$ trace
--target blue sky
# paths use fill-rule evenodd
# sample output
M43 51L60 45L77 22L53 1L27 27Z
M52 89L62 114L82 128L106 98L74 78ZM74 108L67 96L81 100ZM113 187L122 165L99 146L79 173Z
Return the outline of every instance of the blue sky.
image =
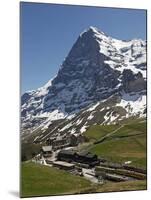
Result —
M118 39L122 39L126 40L135 38L139 38L146 39L146 11L144 10L125 9L107 8L102 8L79 6L73 6L49 4L29 3L25 3L21 2L20 23L20 34L21 54L20 52L21 60L21 94L28 90L36 89L44 85L47 81L55 76L62 62L67 55L76 39L82 31L90 26L94 26L98 28L110 36Z

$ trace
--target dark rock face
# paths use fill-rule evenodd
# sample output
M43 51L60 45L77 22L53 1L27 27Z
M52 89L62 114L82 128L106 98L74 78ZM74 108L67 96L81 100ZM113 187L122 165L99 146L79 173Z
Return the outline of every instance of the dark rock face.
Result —
M73 46L67 57L64 62L63 61L62 67L59 71L57 77L53 80L53 84L60 83L62 82L66 84L70 83L71 80L76 79L85 79L89 78L99 72L103 67L105 58L106 58L105 55L99 53L99 45L95 39L94 34L94 32L90 29L89 31L85 33L77 39L76 43Z
M138 92L142 90L146 90L147 84L146 86L146 82L143 78L141 73L139 72L136 74L134 74L131 70L127 69L123 71L123 88L125 92Z
M47 97L44 101L44 108L47 108L51 99L55 99L55 103L51 103L51 108L56 102L61 100L66 106L65 111L68 113L73 112L74 110L83 108L91 103L108 97L117 90L115 87L119 82L118 78L120 74L119 72L114 70L103 62L108 59L106 55L99 53L100 47L98 43L95 38L94 32L90 28L90 30L86 32L81 36L80 36L76 42L73 46L67 57L63 63L61 68L58 73L57 77L53 80L52 85L50 88L49 93ZM65 92L65 96L59 97L59 93L62 93L63 89ZM68 95L68 102L65 100ZM72 105L76 105L73 108Z
M28 93L24 93L21 98L21 103L22 105L28 101L30 99L31 95Z

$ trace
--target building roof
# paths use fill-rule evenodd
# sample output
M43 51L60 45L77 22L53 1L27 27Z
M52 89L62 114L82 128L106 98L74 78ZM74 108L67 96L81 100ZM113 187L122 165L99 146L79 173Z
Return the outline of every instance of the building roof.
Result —
M44 152L52 151L52 146L43 146L42 149Z
M86 151L82 151L84 152L79 152L78 155L81 156L86 156L90 153Z
M93 154L89 153L91 152L81 152L77 154L80 156L81 156L89 158L92 158L97 155Z
M62 150L58 153L60 154L73 155L75 154L75 151L71 150Z
M69 163L61 161L54 161L53 164L56 165L60 166L71 167L76 165Z
M86 157L88 158L92 158L96 157L96 155L92 154L87 154Z

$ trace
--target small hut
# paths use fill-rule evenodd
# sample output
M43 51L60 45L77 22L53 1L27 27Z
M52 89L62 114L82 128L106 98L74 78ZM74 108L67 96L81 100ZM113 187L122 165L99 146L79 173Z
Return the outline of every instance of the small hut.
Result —
M52 146L43 146L41 150L41 154L45 157L50 157L52 154Z

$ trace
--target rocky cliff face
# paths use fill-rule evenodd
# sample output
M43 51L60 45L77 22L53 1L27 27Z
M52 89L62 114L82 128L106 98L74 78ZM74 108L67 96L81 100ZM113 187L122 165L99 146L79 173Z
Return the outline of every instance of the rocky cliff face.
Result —
M30 131L44 124L50 124L54 121L70 117L80 113L81 110L85 109L93 104L103 101L116 94L122 101L122 96L126 94L140 98L138 97L145 95L146 87L146 42L142 40L138 40L124 41L111 38L104 33L93 27L91 27L82 33L81 33L68 55L61 66L56 77L44 86L36 90L28 92L22 95L22 105L21 109L22 123L22 130ZM142 106L144 106L144 102Z

